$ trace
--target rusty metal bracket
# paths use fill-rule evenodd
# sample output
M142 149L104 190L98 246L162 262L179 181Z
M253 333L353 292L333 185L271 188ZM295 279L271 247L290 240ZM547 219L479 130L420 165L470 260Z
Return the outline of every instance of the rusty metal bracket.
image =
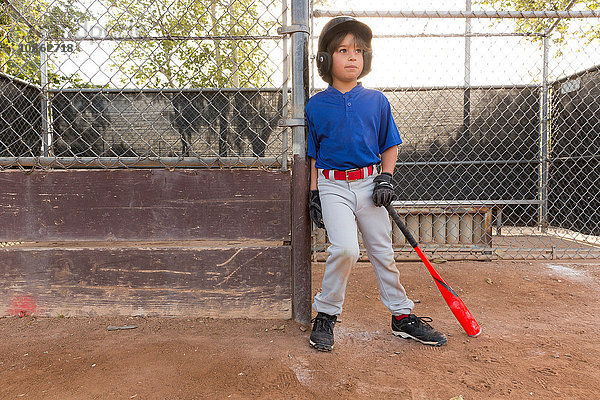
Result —
M308 26L304 25L294 24L296 25L292 25L282 26L277 28L277 33L280 35L290 35L294 33L302 32L305 33L310 34L310 30Z
M277 124L281 127L290 127L305 126L306 124L305 119L303 118L290 118L286 119L280 119Z

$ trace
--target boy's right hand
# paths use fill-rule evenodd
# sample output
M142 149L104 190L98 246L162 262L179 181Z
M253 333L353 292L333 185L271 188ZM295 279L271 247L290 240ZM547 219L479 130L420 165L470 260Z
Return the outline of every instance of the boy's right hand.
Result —
M309 196L309 214L312 221L320 228L325 228L323 221L322 214L321 204L318 190L311 190Z

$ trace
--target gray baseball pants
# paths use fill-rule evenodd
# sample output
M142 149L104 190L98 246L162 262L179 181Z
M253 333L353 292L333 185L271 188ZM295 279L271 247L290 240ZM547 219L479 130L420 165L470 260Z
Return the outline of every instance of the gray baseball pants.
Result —
M323 219L331 245L327 250L329 254L322 283L322 291L314 297L313 310L331 315L341 315L347 282L352 268L358 260L359 250L357 227L362 232L362 238L377 279L381 300L393 315L410 314L415 304L407 297L404 287L400 284L399 273L395 265L391 234L391 223L385 207L375 207L372 197L376 173L366 178L353 181L333 180L333 173L327 180L319 168L318 173L318 187L322 209Z

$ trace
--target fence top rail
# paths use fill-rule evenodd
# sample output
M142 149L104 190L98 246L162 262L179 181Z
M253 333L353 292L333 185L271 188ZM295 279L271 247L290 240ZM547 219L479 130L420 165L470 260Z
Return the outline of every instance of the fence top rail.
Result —
M405 34L395 34L377 35L373 35L373 38L395 39L396 38L462 38L466 37L481 38L508 37L544 37L546 33L532 32L497 33L487 33L479 32L467 33L464 32L460 33L427 33ZM318 36L311 37L315 40Z
M100 92L105 93L114 93L118 94L123 93L131 93L135 94L140 93L179 93L183 92L202 93L229 93L248 92L253 93L258 92L275 93L282 92L283 88L212 88L208 87L188 88L104 88L52 88L48 90L51 93L66 93L71 92L76 93L85 92L96 93ZM288 88L288 92L292 91Z
M350 16L368 18L435 18L458 19L544 19L571 18L600 18L600 11L585 10L583 11L556 11L550 10L528 11L438 11L431 10L425 11L378 11L356 10L322 10L318 9L313 11L313 16L318 18L323 17Z
M0 157L0 167L15 167L66 168L129 168L162 168L166 167L207 168L277 168L282 167L281 158L269 157L175 157Z
M392 205L396 207L451 207L455 206L464 207L494 207L510 205L538 205L542 203L542 200L528 199L500 200L485 199L483 200L430 200L408 201L393 201Z
M431 86L405 86L383 87L370 87L370 88L384 92L395 91L415 91L419 92L424 91L433 91L456 90L463 90L467 89L474 90L488 90L511 89L537 89L543 86L540 84L524 84L520 85L473 85L465 87L464 85Z
M100 88L51 88L47 90L51 93L80 93L84 92L95 93L113 93L117 94L128 93L136 94L141 93L180 93L184 92L201 93L213 93L217 92L224 93L229 93L248 92L253 93L257 92L262 93L280 93L284 89L275 87L271 88L213 88L204 87L192 88ZM458 85L440 86L416 86L372 87L372 89L378 90L383 92L406 91L418 91L462 90L466 89L477 90L512 89L522 89L529 88L534 89L542 87L538 84L525 84L523 85L475 85L467 87ZM31 86L41 90L41 88L32 84L28 84ZM27 82L14 79L26 85ZM325 88L319 88L314 91L320 91ZM0 76L5 75L0 72ZM290 93L291 89L286 89Z
M70 42L93 41L93 42L100 41L212 41L240 41L245 40L249 41L270 40L279 40L283 39L284 35L234 35L228 36L220 35L198 36L183 36L179 35L167 36L84 36L80 37L71 35L65 37L57 36L47 37L46 41L62 42L66 41Z

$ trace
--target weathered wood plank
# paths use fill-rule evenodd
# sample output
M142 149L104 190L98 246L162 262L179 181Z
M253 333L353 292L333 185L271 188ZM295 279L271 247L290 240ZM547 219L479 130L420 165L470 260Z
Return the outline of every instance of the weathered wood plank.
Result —
M234 247L226 245L210 248L194 247L182 248L171 247L159 248L112 247L50 248L20 247L0 249L0 315L16 315L20 312L44 316L69 315L160 315L271 318L291 318L291 273L290 266L291 250L290 246Z
M0 179L0 241L103 240L170 240L250 238L289 241L291 236L290 197L290 172L258 170L203 170L179 169L171 171L161 169L151 170L61 170L39 171L29 174L19 171L1 171Z

